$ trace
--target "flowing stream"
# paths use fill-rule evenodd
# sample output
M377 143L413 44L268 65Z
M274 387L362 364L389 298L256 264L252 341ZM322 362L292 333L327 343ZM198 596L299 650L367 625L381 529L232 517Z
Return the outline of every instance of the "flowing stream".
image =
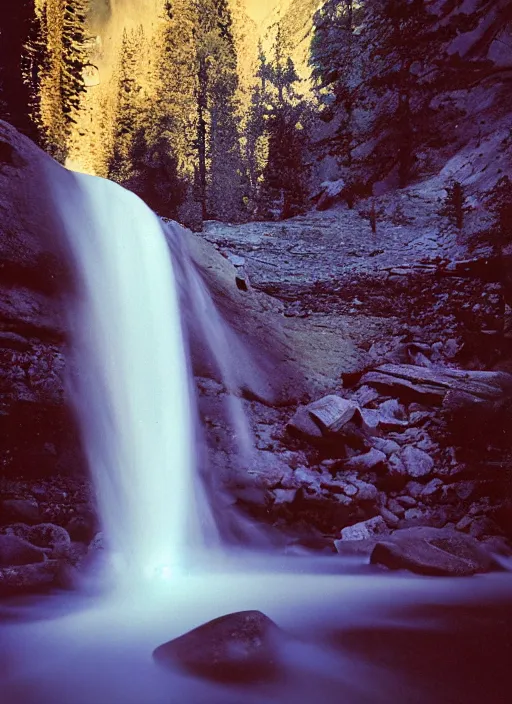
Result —
M94 177L76 175L76 197L59 203L80 280L71 314L76 373L70 380L97 495L116 590L100 596L83 592L56 595L42 599L14 599L0 606L0 701L4 704L203 704L266 704L372 704L467 704L508 702L504 676L512 654L510 633L511 579L506 573L466 579L432 579L382 573L356 559L301 557L197 550L207 536L215 543L215 524L196 473L197 430L193 386L176 276L160 221L138 198L114 184ZM292 636L283 653L283 678L255 688L225 687L157 668L150 657L154 647L213 617L241 609L262 609ZM225 336L207 290L196 280L192 314L204 317L204 334L230 389ZM240 422L240 409L233 395L233 417ZM245 427L240 426L238 435L249 442Z

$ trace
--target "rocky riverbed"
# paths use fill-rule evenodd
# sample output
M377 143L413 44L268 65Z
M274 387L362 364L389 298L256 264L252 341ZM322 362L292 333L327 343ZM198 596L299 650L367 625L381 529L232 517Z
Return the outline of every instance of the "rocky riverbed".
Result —
M178 228L169 235L183 293L184 322L190 341L200 415L208 448L200 467L226 539L275 545L290 552L308 550L360 554L389 568L403 567L428 574L469 574L496 568L509 553L512 452L509 445L510 351L507 286L502 265L488 249L456 237L439 215L440 186L430 183L377 199L377 233L370 232L367 203L312 213L282 223L208 224L200 236ZM69 353L66 300L73 292L73 274L50 201L42 186L49 177L72 190L72 177L3 122L0 129L3 159L0 170L1 245L0 372L0 592L71 583L73 570L85 568L103 546L94 500L67 391L67 381L74 373ZM189 252L227 327L222 345L234 392L228 393L198 331L182 250ZM240 435L248 430L251 449L240 450Z

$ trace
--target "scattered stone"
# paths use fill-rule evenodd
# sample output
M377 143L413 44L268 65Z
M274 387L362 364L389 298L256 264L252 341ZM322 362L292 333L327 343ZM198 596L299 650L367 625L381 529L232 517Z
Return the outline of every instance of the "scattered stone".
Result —
M379 393L373 388L369 386L360 386L356 391L351 398L352 402L357 404L360 408L364 408L366 406L379 398Z
M351 481L357 487L357 497L358 501L375 501L378 497L379 493L377 487L374 485L356 478Z
M371 442L372 442L373 447L382 452L389 457L389 456L400 451L400 446L394 441L389 439L377 437L373 437Z
M158 647L153 653L154 660L167 667L179 666L199 676L223 682L248 682L272 679L276 676L278 669L278 641L282 633L275 623L259 611L244 611L223 616L200 626L181 636Z
M45 561L45 552L22 538L12 534L0 535L0 567L18 566L23 565Z
M392 511L385 507L381 507L380 512L382 517L390 528L397 528L399 524L399 519Z
M389 498L387 502L388 509L396 516L401 517L404 515L405 511L404 507L399 503L397 499Z
M342 528L340 541L345 541L366 540L378 535L389 534L389 529L381 515L380 515L359 523ZM334 541L336 546L338 541Z
M402 451L401 456L409 476L416 478L424 477L431 473L434 466L434 462L428 454L422 450L412 446L406 446Z
M390 537L378 542L371 555L370 562L388 567L390 569L405 569L420 574L435 576L467 576L501 568L492 556L472 538L447 529L426 528L422 527L395 531Z
M438 478L435 478L428 482L425 486L421 492L422 499L425 499L426 497L430 497L434 494L440 491L443 484L442 480Z
M314 421L308 411L306 406L299 406L297 410L286 426L287 431L292 435L301 439L311 442L315 442L323 439L323 433L319 427Z
M37 523L40 519L40 510L37 501L26 499L8 499L0 502L0 521L4 523L10 523L19 522L28 524Z
M310 404L306 407L309 414L325 434L339 431L345 424L351 420L358 409L357 405L352 402L335 395L329 395Z
M386 460L386 455L382 452L374 448L373 448L366 453L352 457L344 464L344 468L350 470L354 470L362 472L370 471L383 464Z
M410 508L416 506L417 502L417 500L411 496L405 495L401 495L396 498L396 501L406 508ZM418 483L416 483L411 482L407 485L412 484L416 485ZM417 485L420 486L421 488L421 485Z
M406 486L406 489L411 499L415 500L419 498L423 489L423 485L421 483L414 481L409 481ZM399 500L407 498L405 497L399 497ZM410 505L415 506L417 501L415 503Z

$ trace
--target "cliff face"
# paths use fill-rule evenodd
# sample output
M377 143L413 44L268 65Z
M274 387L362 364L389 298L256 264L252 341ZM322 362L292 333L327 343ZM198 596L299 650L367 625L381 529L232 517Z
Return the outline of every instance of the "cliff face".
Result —
M69 285L70 275L64 263L58 223L55 217L45 175L54 176L60 167L7 124L2 122L0 128L0 363L0 453L2 457L1 472L36 474L63 469L80 469L81 462L77 432L64 400L64 381L66 332L61 299Z

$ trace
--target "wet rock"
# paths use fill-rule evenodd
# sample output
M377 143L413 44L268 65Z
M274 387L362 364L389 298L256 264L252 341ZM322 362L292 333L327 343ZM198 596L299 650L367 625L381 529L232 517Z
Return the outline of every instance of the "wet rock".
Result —
M61 562L58 560L46 560L45 562L0 568L0 595L15 594L26 592L45 590L58 583L61 570Z
M72 517L66 525L66 529L71 539L71 540L80 542L89 543L93 538L95 533L97 521L94 515L91 512L90 514L78 515Z
M0 567L27 565L27 564L41 562L45 560L45 551L31 544L26 540L18 536L11 534L0 535Z
M341 532L341 541L346 541L367 540L377 535L389 534L389 529L384 519L380 516L375 516L375 517L359 523L343 528ZM335 541L336 546L338 541Z
M414 478L419 478L424 477L430 474L434 466L434 462L428 454L422 450L411 446L407 446L402 450L401 457L406 468L408 475Z
M435 576L467 576L499 569L499 565L489 553L474 539L451 530L443 530L422 527L395 531L392 536L376 544L370 558L371 564L379 564L394 570L405 569L419 574Z
M70 549L71 541L69 534L63 527L49 523L45 523L32 527L27 535L30 542L39 547L48 549L50 556L54 558L62 558L66 557Z
M259 611L243 611L226 615L204 624L181 636L158 647L152 654L157 663L170 667L180 667L197 675L222 682L249 682L273 679L278 671L278 642L281 632L275 623Z
M8 499L0 502L0 522L7 523L21 522L30 524L40 521L40 510L37 502L29 499Z

